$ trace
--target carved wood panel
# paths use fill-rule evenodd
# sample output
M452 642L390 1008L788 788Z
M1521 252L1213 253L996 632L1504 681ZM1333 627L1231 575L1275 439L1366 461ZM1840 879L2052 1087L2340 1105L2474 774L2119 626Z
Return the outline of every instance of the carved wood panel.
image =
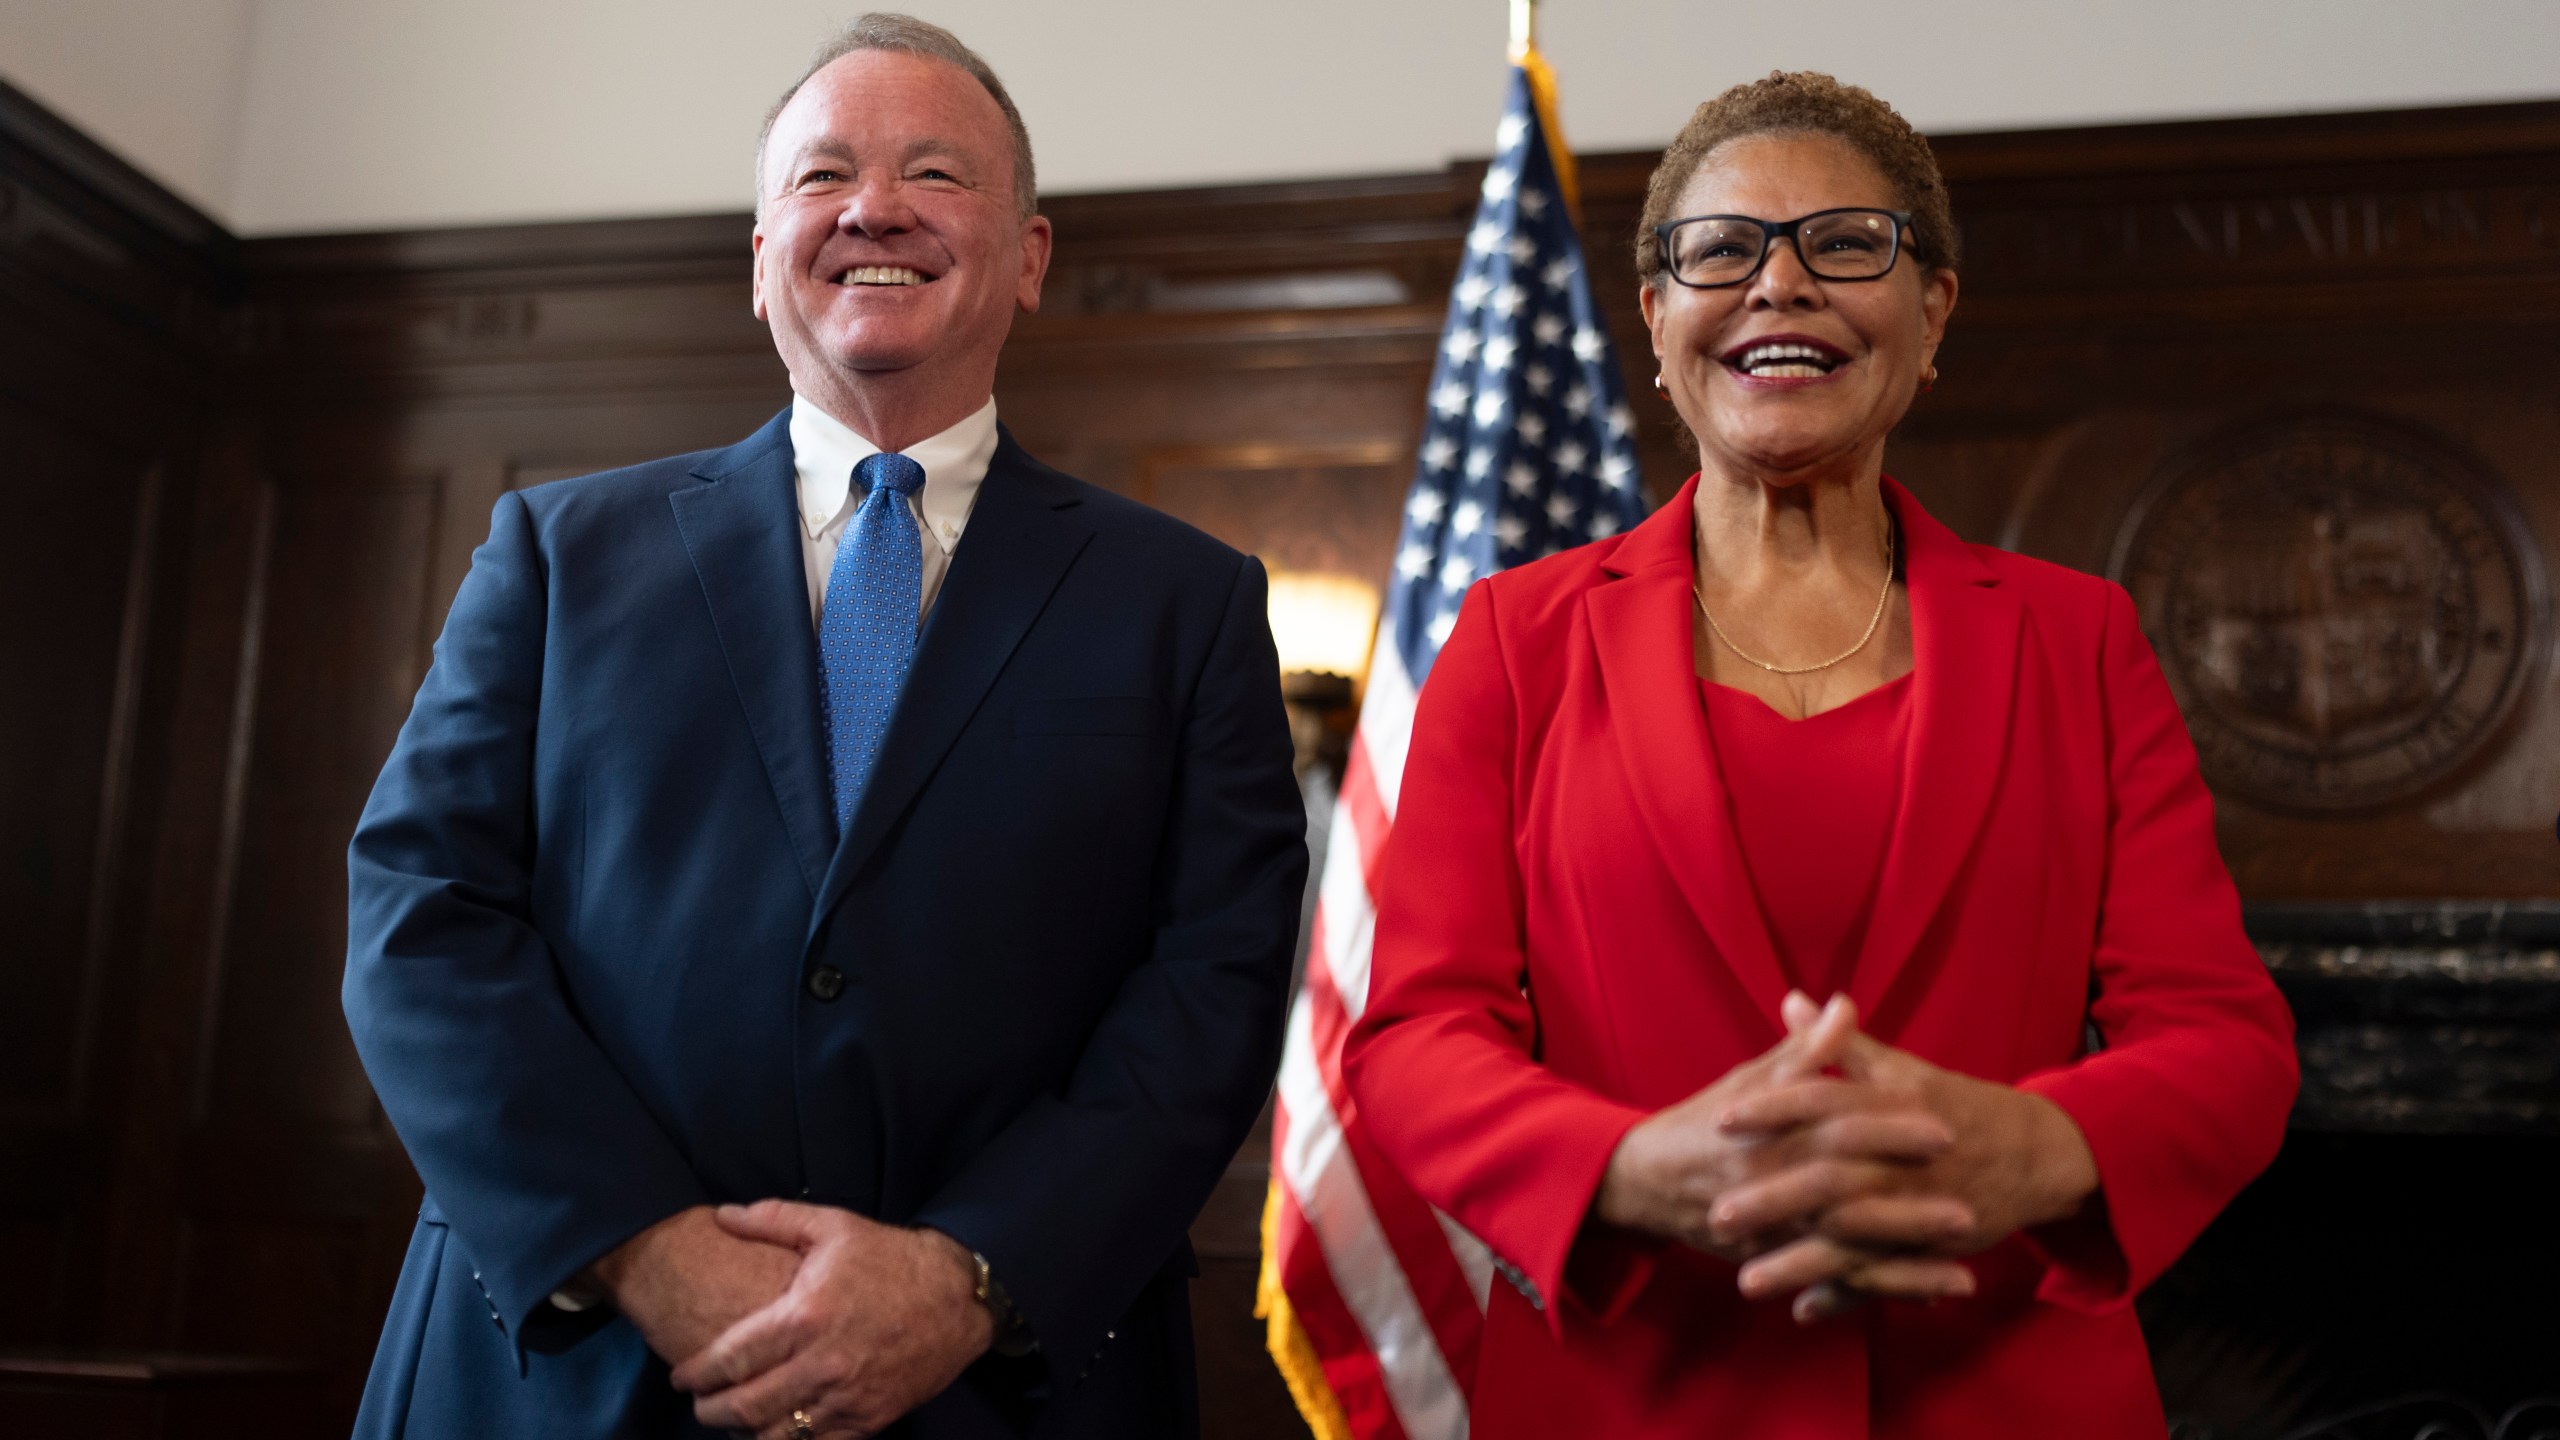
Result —
M1409 447L1391 440L1325 446L1271 445L1168 447L1140 454L1132 490L1133 497L1163 510L1264 561L1269 570L1348 576L1384 593L1411 473Z
M0 400L0 447L14 458L7 494L11 524L0 531L0 613L26 620L0 632L0 813L9 823L0 851L0 915L8 916L0 966L0 1177L0 1268L16 1298L0 1321L0 1340L38 1341L67 1323L77 1281L68 1260L97 1204L100 1175L91 1162L102 1052L112 1053L107 1012L127 860L127 815L160 484L150 459L73 428L39 408Z
M16 92L0 84L0 449L8 454L9 527L0 531L0 1267L0 1344L59 1343L96 1324L97 1271L114 1193L108 1158L131 1088L134 1012L150 1000L151 976L140 954L175 653L175 563L184 550L165 541L185 524L195 456L210 403L216 229L118 175Z
M144 555L156 485L146 460L54 423L33 409L0 404L0 446L14 461L7 497L11 523L0 531L0 612L28 620L0 632L0 809L16 822L0 864L0 909L24 954L47 961L0 968L0 1115L19 1122L66 1124L78 1114L97 1017L97 978L113 900L110 819L118 808L131 715L139 556Z
M370 483L281 485L264 587L255 599L253 728L248 732L237 831L217 948L203 1084L194 1103L204 1124L360 1128L373 1114L372 1096L338 1014L338 986L345 955L343 884L325 888L321 878L344 865L345 843L425 669L419 644L441 482L431 476ZM277 1033L304 1037L299 1045L277 1045Z

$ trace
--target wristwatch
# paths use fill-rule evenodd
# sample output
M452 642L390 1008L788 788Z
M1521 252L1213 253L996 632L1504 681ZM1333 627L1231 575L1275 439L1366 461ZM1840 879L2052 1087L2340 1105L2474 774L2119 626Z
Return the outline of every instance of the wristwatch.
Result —
M1036 1346L1025 1323L1001 1283L994 1277L990 1264L983 1254L971 1249L968 1254L974 1269L973 1299L989 1311L994 1321L995 1337L991 1348L998 1355L1017 1357L1030 1353Z

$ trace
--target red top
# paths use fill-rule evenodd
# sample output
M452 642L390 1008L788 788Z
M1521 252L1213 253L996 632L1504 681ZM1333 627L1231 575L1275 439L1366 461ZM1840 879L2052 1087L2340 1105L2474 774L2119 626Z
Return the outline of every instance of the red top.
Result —
M1788 981L1820 1001L1847 987L1872 906L1901 791L1909 727L1911 685L1906 675L1805 720L1791 720L1748 692L1699 678L1716 763L1726 787L1744 865Z
M2072 1117L2096 1156L2111 1247L2054 1247L2018 1234L1971 1257L1979 1294L1933 1306L1886 1303L1808 1328L1782 1302L1745 1300L1730 1263L1683 1245L1638 1243L1587 1221L1611 1155L1629 1130L1779 1042L1787 978L1761 917L1694 672L1694 483L1631 531L1478 581L1420 693L1407 750L1362 748L1344 784L1345 806L1395 815L1376 873L1379 899L1365 1006L1350 1024L1334 1099L1406 1185L1368 1193L1456 1383L1469 1386L1472 1440L1694 1440L2160 1440L2167 1429L2132 1300L2277 1151L2298 1080L2288 1010L2245 933L2188 733L2124 590L2102 579L1961 541L1888 480L1883 489L1902 525L1913 653L1907 765L1849 987L1867 1032L1939 1066L2046 1097ZM1431 1206L1482 1239L1498 1262L1482 1315ZM1308 1308L1360 1332L1340 1300Z

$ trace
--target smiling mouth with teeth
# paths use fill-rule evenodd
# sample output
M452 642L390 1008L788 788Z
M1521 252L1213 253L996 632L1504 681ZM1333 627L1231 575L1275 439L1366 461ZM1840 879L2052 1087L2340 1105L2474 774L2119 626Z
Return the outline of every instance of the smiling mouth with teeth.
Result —
M1769 342L1749 346L1725 361L1730 367L1753 378L1776 379L1811 379L1826 376L1845 363L1848 357L1828 347L1795 342Z
M866 266L851 269L843 273L835 283L845 286L914 286L928 283L931 278L911 268L895 266Z

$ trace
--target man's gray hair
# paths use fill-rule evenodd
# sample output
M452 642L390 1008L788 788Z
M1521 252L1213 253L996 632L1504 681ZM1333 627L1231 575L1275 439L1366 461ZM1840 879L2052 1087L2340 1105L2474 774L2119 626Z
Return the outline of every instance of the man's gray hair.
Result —
M765 116L756 145L756 189L758 214L763 210L765 147L776 120L811 77L841 57L861 51L888 51L939 60L965 71L983 87L1003 114L1013 139L1015 200L1025 218L1036 213L1038 193L1030 138L1021 114L992 68L948 30L915 17L887 11L862 14L826 43Z

